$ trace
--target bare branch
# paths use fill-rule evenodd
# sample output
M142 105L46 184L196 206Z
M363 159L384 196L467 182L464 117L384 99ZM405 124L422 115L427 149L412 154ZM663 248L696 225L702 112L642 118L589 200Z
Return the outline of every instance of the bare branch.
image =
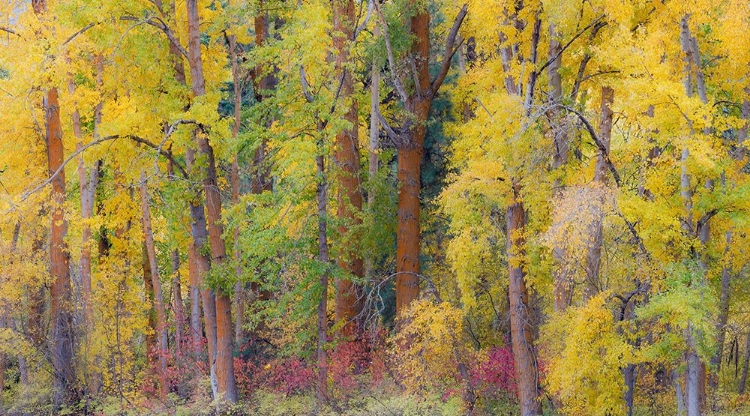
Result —
M459 11L455 19L451 30L446 40L444 55L441 69L437 77L432 83L430 90L430 97L434 97L444 81L450 68L450 64L453 57L460 47L464 39L460 40L458 45L455 44L458 32L468 12L468 5L464 4Z
M590 28L596 26L595 28L596 32L600 28L607 24L606 22L599 22L606 16L602 14L593 21L588 25L582 29L567 42L554 57L551 58L537 70L535 71L538 75L547 68L552 62L556 61L565 50L577 39Z
M387 134L391 140L396 142L400 139L398 134L394 130L383 116L378 108L376 108L375 111L380 123Z
M313 103L314 99L313 95L309 92L310 86L306 79L304 67L303 65L300 65L300 75L302 91L303 94L308 103Z
M395 60L392 49L388 32L388 26L386 21L378 4L378 1L374 1L375 8L380 18L383 30L383 34L388 58L389 67L393 80L394 86L403 102L408 101L408 95L396 72L395 65Z
M364 19L362 23L355 29L354 35L354 39L355 41L358 36L365 28L368 23L372 13L374 6L375 1L373 0L369 0L368 5L367 11Z
M621 187L621 179L615 167L611 161L608 154L607 149L603 142L601 141L593 127L583 114L572 108L565 106L561 106L567 111L575 114L579 118L586 128L586 129L597 147L607 166L612 174L617 186Z
M52 182L63 170L68 163L89 148L105 142L120 139L128 139L147 146L158 151L159 154L163 156L171 162L177 167L184 178L187 179L189 176L185 169L169 152L159 149L159 146L145 139L132 135L112 135L91 142L86 145L81 147L63 161L59 168L46 180L38 186L23 194L20 200L22 202L35 193L39 191Z
M73 34L65 40L62 44L62 45L66 45L72 41L78 36L82 34L88 30L101 23L102 22L92 22L87 25Z
M119 20L128 21L132 21L144 23L155 27L161 30L167 36L170 41L185 58L188 58L187 50L183 47L170 28L164 22L164 21L157 17L150 17L144 20L133 16L122 16Z
M0 27L0 31L15 35L20 38L23 38L20 34L11 29L7 27Z

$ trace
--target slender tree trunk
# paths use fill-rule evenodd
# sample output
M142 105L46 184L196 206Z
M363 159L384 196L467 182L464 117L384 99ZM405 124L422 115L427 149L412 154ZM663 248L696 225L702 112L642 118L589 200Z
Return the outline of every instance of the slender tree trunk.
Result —
M216 371L218 386L218 393L223 394L226 401L232 403L237 401L237 393L233 365L233 332L231 318L231 300L229 294L219 288L215 294L216 352ZM202 131L196 131L196 136L198 148L202 155L207 158L208 165L203 171L203 180L211 255L212 259L219 265L226 260L226 249L222 238L223 230L221 223L221 202L217 182L215 162L212 148ZM198 7L197 0L187 0L188 40L189 38L188 59L190 68L193 96L198 97L205 94L205 84L202 64Z
M355 22L355 8L353 0L333 0L333 40L335 51L335 63L336 79L341 79L340 101L345 110L344 118L350 125L337 134L335 143L334 162L337 168L338 192L337 200L338 210L337 214L342 224L338 229L343 241L338 261L339 266L354 276L361 278L364 274L363 261L355 240L351 235L350 228L356 228L361 222L360 214L363 200L360 179L360 163L358 137L358 109L354 95L354 87L352 74L348 67L350 59L349 49L354 40ZM355 320L361 309L361 287L346 278L336 280L336 321L345 323L341 334L345 337L350 338L356 335L358 325Z
M205 334L207 340L210 377L212 390L214 399L218 397L219 391L216 369L217 328L215 299L213 291L202 284L210 269L211 263L210 255L205 252L205 248L208 243L208 234L204 206L198 200L199 196L195 196L194 200L190 202L192 243L190 247L190 252L195 264L196 281L193 290L199 289L202 302ZM194 150L188 148L186 161L189 171L194 164Z
M533 345L528 303L528 295L525 282L526 275L525 268L525 237L526 215L523 203L520 199L520 185L514 184L514 202L507 207L507 230L508 252L509 282L510 314L511 318L512 348L516 373L517 392L522 416L541 415L541 402L539 401L538 376L535 354Z
M743 367L742 375L739 384L739 394L744 394L746 387L750 362L750 332L748 332Z
M564 312L570 304L571 294L570 272L567 263L567 256L563 247L556 245L552 250L555 265L553 272L554 308L556 312ZM562 60L562 47L559 41L556 27L551 23L550 28L550 46L548 56L550 60L556 56L559 57L552 61L548 67L548 72L551 94L550 98L553 105L560 104L562 100L562 81L560 71ZM563 121L564 115L560 109L554 108L551 112L555 122L552 127L554 151L552 169L557 170L567 163L569 146L568 139L568 132ZM554 197L561 198L561 182L558 178L555 183Z
M713 392L718 388L718 376L720 372L723 354L726 332L726 326L728 318L732 271L732 266L728 259L728 263L722 268L721 289L718 320L716 324L716 349L711 359L711 367L716 373L709 378L709 385ZM732 236L732 231L726 232L727 250L727 254L731 246Z
M197 253L194 246L190 243L188 255L189 267L188 275L189 273L190 290L189 288L191 309L190 318L190 339L193 358L197 364L202 350L203 336L201 322L201 294L200 287L201 277L198 273L197 268ZM201 378L201 374L199 366L195 365L196 375L196 380Z
M380 70L377 58L373 58L371 73L371 79L370 118L369 142L368 165L369 178L371 181L376 177L379 167L379 157L377 151L379 144L380 128L378 116L380 101ZM375 193L372 188L368 194L368 206L372 209L375 203ZM373 36L377 38L380 34L379 26L376 25L373 30Z
M150 278L152 282L154 305L156 312L157 324L156 331L158 338L158 353L160 367L159 372L160 395L162 400L166 399L169 388L167 378L167 359L166 355L168 352L168 329L166 319L166 312L157 263L153 233L151 222L148 191L145 172L141 172L140 187L142 222L147 258L150 266Z
M319 407L328 400L327 388L328 372L326 348L328 323L327 310L329 270L328 265L329 261L327 231L327 209L328 197L327 190L328 186L325 167L322 138L319 138L318 150L320 154L316 156L316 164L319 180L316 191L318 214L318 240L319 260L325 267L320 277L321 295L318 305L317 314L317 326L318 336L317 351L318 373L316 384L316 394ZM319 134L322 134L319 127Z
M181 277L179 269L180 265L180 258L178 249L174 249L171 253L172 287L172 307L174 311L175 331L175 349L178 356L181 356L182 352L182 347L185 341L184 337L185 315L184 303L182 298Z
M240 230L236 226L233 231L234 251L234 257L237 264L235 271L238 277L235 287L235 344L238 348L245 342L244 324L245 304L246 298L244 282L239 280L242 274L242 269L240 265L241 257L240 240ZM240 63L237 57L238 47L235 34L228 37L228 44L229 58L231 63L234 97L234 102L232 136L235 139L239 133L241 122L242 92L243 88L240 70ZM237 153L235 154L232 162L231 169L232 204L239 204L240 186L239 162Z
M600 194L598 200L593 203L590 209L595 210L595 217L592 223L590 246L588 248L586 268L587 282L584 292L584 300L587 300L599 292L599 278L603 240L604 202L604 195ZM606 159L609 154L613 112L611 108L614 96L614 92L612 88L606 86L602 88L601 107L601 115L599 133L599 139L605 147L605 151L600 151L596 162L594 181L599 187L604 187L607 170Z

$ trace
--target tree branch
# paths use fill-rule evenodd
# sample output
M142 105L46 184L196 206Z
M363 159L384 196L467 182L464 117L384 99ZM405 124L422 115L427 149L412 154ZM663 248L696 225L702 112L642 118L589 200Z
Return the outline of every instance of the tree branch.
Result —
M464 4L459 11L455 19L451 30L446 40L446 43L443 60L440 72L430 87L430 98L434 97L444 81L450 68L450 64L453 57L460 47L463 42L463 39L460 40L458 45L454 46L457 38L458 32L468 12L468 5Z
M408 95L395 70L395 60L392 49L388 32L388 25L381 11L377 1L374 1L375 8L380 18L383 29L383 33L387 54L389 66L395 88L403 102L408 101Z
M183 166L168 152L160 149L159 146L143 138L133 135L112 135L91 142L77 150L67 158L63 162L57 170L46 180L38 186L23 194L20 200L22 202L35 193L42 189L53 181L63 170L67 164L87 149L105 142L124 138L139 143L156 150L161 155L171 162L177 167L184 178L188 179L189 175Z
M606 16L602 14L593 21L588 25L582 29L562 47L558 53L547 61L538 70L534 71L539 74L547 68L552 62L556 61L567 48L571 46L571 44L590 28L593 26L597 26L595 29L597 30L607 24L607 22L599 22Z
M364 19L362 23L357 27L356 28L353 35L355 41L358 36L365 28L368 23L372 13L374 6L375 1L373 0L369 0L368 5L367 11Z
M164 32L170 41L185 58L188 58L188 54L186 49L181 45L179 41L175 36L171 29L158 17L149 17L145 20L137 18L133 16L122 16L119 20L128 21L133 21L148 24L157 28Z
M23 37L18 33L11 29L7 27L0 27L0 31L15 35L18 37L23 39Z
M621 187L621 179L615 167L609 157L606 147L599 138L593 127L583 114L570 107L562 106L562 108L569 112L574 113L579 118L586 128L586 129L597 147L607 166L611 172L617 186Z
M314 99L313 95L309 92L310 86L306 79L304 67L303 65L300 65L300 75L302 91L303 94L308 103L313 103Z
M61 45L65 45L69 43L73 40L78 36L82 34L88 30L101 23L102 22L92 22L87 25L73 34L65 40Z

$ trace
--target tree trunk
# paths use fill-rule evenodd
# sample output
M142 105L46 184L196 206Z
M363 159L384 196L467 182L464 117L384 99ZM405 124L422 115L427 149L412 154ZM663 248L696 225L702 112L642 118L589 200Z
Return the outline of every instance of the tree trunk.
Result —
M218 394L223 394L226 401L233 403L237 401L237 393L233 365L233 334L231 318L231 300L228 293L220 288L215 294L216 354L216 371L218 386ZM215 162L212 148L202 131L196 131L198 149L207 160L208 165L203 171L203 181L210 242L211 257L218 265L226 261L226 249L222 238L223 230L221 223L221 202L218 188ZM199 26L200 20L198 13L197 0L187 0L188 40L189 38L188 59L190 68L193 96L198 97L205 94L205 85L201 55L200 30Z
M140 178L140 192L141 202L142 224L147 257L150 268L150 272L151 286L154 294L153 298L157 325L155 329L158 339L159 379L160 396L162 400L166 399L169 388L167 378L167 359L166 355L168 352L168 331L166 319L166 312L159 274L150 214L149 199L145 172L142 172Z
M601 254L603 242L604 195L600 194L599 200L594 201L590 209L595 210L595 217L592 223L590 245L588 249L586 267L587 283L584 292L584 300L588 300L600 291L599 277L601 262ZM611 108L614 96L614 92L612 88L603 85L601 101L601 115L599 133L599 139L604 147L604 151L599 150L595 170L594 181L597 186L604 188L607 171L606 159L609 154L613 112Z
M328 372L326 348L328 323L327 314L328 283L329 275L329 261L327 231L327 204L328 200L327 187L327 181L323 153L316 156L316 164L319 180L316 191L318 215L318 238L319 260L324 265L324 269L320 276L321 296L319 300L317 312L317 328L318 334L317 351L318 373L316 385L316 394L319 407L328 400L327 387ZM319 153L323 151L322 137L318 146ZM319 127L319 134L322 134Z
M184 303L182 298L181 279L180 270L179 272L180 262L179 251L175 248L171 253L172 286L172 307L174 311L175 331L175 348L177 356L181 356L183 344L185 343L184 333L185 321L185 314Z
M63 205L65 201L65 176L62 169L52 180L52 211L50 241L50 269L52 280L50 306L50 318L52 327L51 350L54 378L54 403L56 407L72 402L77 394L75 390L74 343L71 306L72 300L68 247L65 239L67 232L67 221L65 217ZM64 157L57 88L52 88L47 92L44 104L49 175L52 176L62 165Z
M420 215L421 165L427 121L432 97L428 95L431 87L428 67L430 54L429 29L430 19L426 6L413 1L410 6L415 9L410 24L410 33L415 37L411 48L415 69L416 83L405 104L406 109L413 115L412 126L403 143L398 144L398 179L399 183L398 204L396 302L397 315L408 308L409 304L419 296L420 250Z
M718 320L716 327L716 332L717 336L716 343L716 349L711 360L711 367L715 372L709 379L709 385L714 392L718 387L718 377L720 372L723 354L726 332L726 326L728 318L732 271L731 261L727 260L728 263L722 268L721 289ZM727 248L728 253L731 245L732 235L732 231L726 232Z
M350 63L349 49L354 40L355 22L355 8L353 0L333 0L333 42L335 50L335 79L342 79L339 99L345 110L344 118L350 125L337 134L335 143L334 162L337 168L338 190L337 200L338 214L341 225L338 230L343 241L340 245L338 265L353 276L360 278L364 275L363 261L358 249L355 238L351 235L350 228L356 228L361 222L360 213L362 209L362 188L360 182L360 160L358 140L358 107L353 95L354 89L352 73L347 67ZM356 319L361 309L361 287L347 278L337 280L335 317L337 322L345 322L341 334L348 339L355 336L358 329Z
M525 281L525 236L526 214L519 194L522 187L517 184L513 184L514 200L507 208L507 228L510 306L512 349L515 367L518 399L522 416L541 415L541 403L539 399L537 366L533 344L528 302L528 296Z
M237 264L235 272L238 278L234 288L235 292L235 345L238 347L242 345L245 339L244 330L245 297L244 282L239 280L242 274L242 269L240 265L241 258L240 241L239 243L240 232L237 226L233 231L234 253L234 257ZM237 55L237 51L236 35L233 34L228 37L228 53L232 71L233 90L234 94L233 101L234 105L233 116L232 137L236 139L240 129L241 121L242 93L242 79L240 65ZM237 154L235 154L231 166L231 180L232 204L235 205L239 203L240 186L239 163Z
M745 393L748 375L748 369L750 362L750 332L748 332L746 344L746 348L745 352L742 375L739 384L739 394L741 395Z
M191 307L190 320L190 339L193 358L197 364L202 350L203 336L201 321L201 292L200 287L201 281L201 277L198 273L197 266L197 259L198 255L194 246L190 243L188 251L190 292L190 303ZM200 367L195 364L196 380L200 379L201 376Z
M210 269L211 265L210 255L204 252L208 240L208 234L204 206L199 201L199 196L194 196L194 199L190 202L192 243L190 248L195 264L196 283L193 288L199 288L203 309L204 325L208 348L208 356L211 384L213 397L217 398L219 393L216 369L217 328L215 299L213 291L202 284ZM189 171L194 164L194 150L188 148L186 162Z
M633 416L633 409L635 389L636 381L636 372L637 368L635 364L628 364L623 370L624 379L626 387L625 398L625 402L627 410L627 416Z
M368 164L368 169L370 182L374 179L378 172L379 166L379 157L377 151L379 144L380 128L378 115L380 100L380 70L377 58L373 58L371 73L371 77L370 120L369 141ZM371 188L368 194L368 206L373 209L375 201L375 192ZM373 30L373 35L376 39L380 34L379 26L376 25Z

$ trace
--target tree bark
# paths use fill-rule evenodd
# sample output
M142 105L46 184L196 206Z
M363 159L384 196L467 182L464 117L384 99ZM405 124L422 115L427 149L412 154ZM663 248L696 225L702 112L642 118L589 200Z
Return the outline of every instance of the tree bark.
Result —
M396 304L397 315L408 308L409 304L419 296L420 252L420 217L421 163L424 150L424 143L426 128L432 97L427 95L430 90L430 77L428 69L430 54L429 29L430 18L425 6L413 1L410 6L416 9L410 23L410 32L414 39L411 49L413 60L416 84L410 93L405 104L406 109L413 115L412 125L403 142L398 145L398 180L399 184L398 201Z
M319 300L317 311L317 329L318 333L317 350L318 373L316 383L316 395L319 406L326 402L328 398L327 388L328 370L326 349L328 321L327 316L328 285L329 275L329 261L327 231L327 211L328 195L327 190L328 186L324 159L322 138L319 138L318 149L319 153L316 157L316 166L319 179L316 192L318 215L318 240L319 260L323 265L324 269L320 276L321 296Z
M364 274L362 258L350 229L355 228L361 223L360 213L362 209L363 196L360 181L360 163L358 137L358 107L353 95L354 91L352 72L347 67L350 63L349 49L354 41L355 22L355 8L353 0L333 0L333 42L335 50L335 79L341 79L339 100L345 109L344 118L350 125L337 134L335 143L334 162L337 168L338 190L337 200L338 210L337 214L342 225L338 229L343 241L339 253L338 265L354 277L361 278ZM354 337L358 331L356 319L361 310L361 287L347 278L336 280L335 317L337 322L345 322L341 334L346 338Z
M140 178L140 191L142 222L147 258L150 266L150 278L152 283L154 306L156 313L156 322L157 326L155 329L158 338L159 378L160 396L162 400L166 399L169 388L167 378L167 359L166 355L168 352L168 331L166 319L166 312L157 261L152 227L151 222L148 191L145 172L142 172Z
M454 45L458 31L467 13L467 5L463 5L458 14L446 42L444 58L439 75L432 81L429 72L430 48L430 17L425 5L413 0L409 3L414 13L410 21L410 33L414 39L411 46L411 53L407 63L412 69L414 85L407 95L399 78L390 62L392 74L409 116L404 125L406 131L397 139L398 157L398 179L399 183L398 202L398 216L396 266L396 311L399 315L419 296L420 252L420 215L421 165L426 129L431 103L442 84L448 71L455 50ZM390 61L392 60L387 26L383 25Z
M723 266L721 276L721 289L718 319L716 325L716 349L711 359L711 367L715 372L709 379L709 386L714 392L718 387L718 378L721 368L726 332L726 326L728 318L732 271L732 266L728 259L727 262L729 263ZM731 245L732 237L732 231L726 232L727 250L728 253Z
M218 397L219 392L216 363L217 359L217 330L215 297L213 291L209 288L204 286L203 282L211 267L211 259L209 254L204 252L208 239L208 234L204 206L198 201L199 196L195 194L194 199L190 202L192 243L190 248L192 256L195 262L195 273L197 277L196 287L200 288L200 292L203 309L204 325L208 348L208 355L211 385L214 399ZM189 171L194 164L194 150L188 148L186 161Z
M539 400L538 377L535 353L533 345L528 303L528 295L525 282L525 236L526 216L523 203L520 198L521 185L513 184L514 200L507 208L507 228L510 308L512 348L516 375L517 393L522 416L541 415L541 404Z
M599 292L599 278L603 240L604 200L604 195L600 194L598 201L594 201L590 209L595 210L592 224L590 244L588 248L586 267L587 282L583 300L587 300ZM613 117L612 106L614 95L613 89L603 85L601 95L601 115L599 131L599 139L604 146L605 150L600 150L597 159L594 178L595 185L605 188L605 180L608 170L606 160L609 154Z
M743 367L742 375L739 383L739 387L738 391L741 395L745 393L746 385L747 383L748 373L750 362L750 332L748 332Z
M200 288L201 282L201 277L198 273L197 266L197 259L198 255L192 243L188 247L188 252L190 292L190 303L191 307L190 320L190 339L193 358L197 364L202 350L203 336L201 321L201 292ZM196 375L196 380L201 377L200 367L195 365Z
M65 192L65 176L62 170L52 181L52 208L50 242L50 270L52 278L50 305L50 318L52 327L51 350L54 378L54 403L56 407L72 402L76 397L76 374L74 364L74 341L71 305L72 297L68 250L65 238L67 234L67 221L64 214ZM48 165L48 170L50 177L62 166L64 155L57 89L53 88L47 91L44 100Z
M223 394L226 401L233 403L237 401L237 394L233 363L233 332L231 318L231 300L229 294L220 288L215 292L216 340L216 370L219 395ZM206 200L206 211L208 219L208 230L212 260L218 265L226 261L226 248L222 238L223 230L221 223L221 202L218 187L216 170L213 149L200 129L196 133L197 144L200 152L206 159L207 165L203 173L203 188ZM200 21L197 4L197 0L187 0L188 40L189 40L188 57L191 75L191 81L193 96L198 97L205 94L205 84L201 54L200 33L199 25Z

